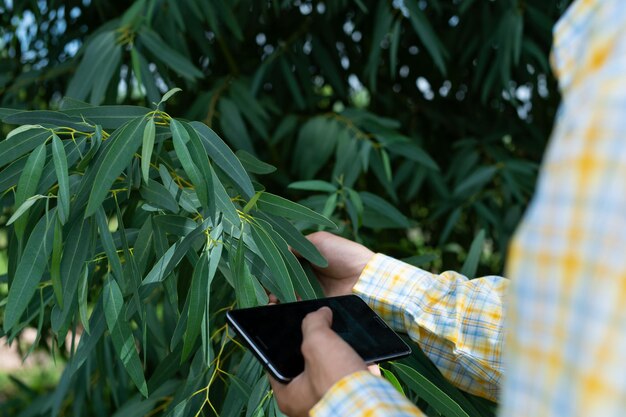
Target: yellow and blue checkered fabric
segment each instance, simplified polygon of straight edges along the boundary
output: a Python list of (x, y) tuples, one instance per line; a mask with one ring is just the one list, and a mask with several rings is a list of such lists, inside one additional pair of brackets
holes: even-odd
[[(626, 2), (622, 0), (576, 0), (555, 27), (552, 60), (563, 98), (557, 121), (541, 171), (537, 191), (510, 248), (507, 274), (511, 281), (496, 276), (470, 280), (450, 271), (437, 276), (379, 254), (367, 266), (354, 290), (397, 330), (409, 333), (447, 378), (460, 388), (500, 402), (499, 416), (563, 417), (580, 416), (623, 417), (626, 413)], [(312, 410), (311, 416), (409, 416), (422, 414), (384, 380), (361, 371), (338, 382)]]
[(340, 380), (314, 407), (310, 412), (310, 416), (352, 416), (375, 417), (391, 417), (422, 416), (419, 410), (390, 384), (385, 380), (372, 374), (368, 371), (359, 371)]
[(378, 253), (367, 265), (354, 289), (355, 293), (361, 297), (397, 331), (408, 333), (411, 338), (418, 343), (424, 352), (435, 364), (445, 377), (461, 389), (493, 400), (497, 399), (502, 373), (501, 355), (503, 340), (503, 299), (507, 291), (509, 280), (493, 276), (470, 280), (454, 272), (446, 272), (440, 275), (433, 274)]

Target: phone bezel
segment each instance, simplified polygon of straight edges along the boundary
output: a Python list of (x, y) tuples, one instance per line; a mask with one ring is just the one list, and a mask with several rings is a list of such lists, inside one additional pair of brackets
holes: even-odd
[(258, 344), (254, 341), (250, 335), (243, 330), (232, 316), (230, 310), (226, 314), (227, 321), (234, 329), (237, 334), (242, 337), (252, 352), (266, 369), (267, 369), (274, 378), (283, 383), (287, 383), (291, 381), (291, 379), (283, 375), (277, 370), (268, 357), (259, 349)]

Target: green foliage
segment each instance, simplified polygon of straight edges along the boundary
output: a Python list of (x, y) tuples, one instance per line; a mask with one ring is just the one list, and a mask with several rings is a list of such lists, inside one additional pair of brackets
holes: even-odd
[[(112, 366), (115, 374), (106, 377), (115, 407), (123, 407), (128, 393), (135, 390), (149, 401), (169, 382), (191, 373), (190, 366), (202, 373), (187, 381), (195, 391), (203, 386), (222, 391), (230, 385), (218, 377), (237, 373), (243, 351), (224, 325), (224, 312), (229, 308), (267, 303), (264, 287), (270, 289), (283, 301), (296, 301), (295, 288), (307, 299), (315, 296), (308, 278), (285, 243), (304, 239), (285, 219), (292, 219), (333, 228), (333, 222), (303, 206), (259, 189), (255, 192), (249, 174), (229, 147), (206, 125), (174, 119), (163, 111), (155, 110), (137, 117), (130, 117), (122, 126), (107, 131), (85, 116), (73, 127), (48, 123), (40, 128), (48, 134), (30, 153), (17, 185), (15, 203), (30, 201), (28, 210), (17, 209), (10, 242), (8, 293), (2, 309), (3, 330), (11, 341), (37, 316), (50, 314), (45, 330), (55, 335), (57, 344), (62, 345), (69, 329), (84, 328), (75, 353), (70, 357), (59, 387), (52, 393), (46, 406), (37, 405), (37, 412), (70, 412), (62, 399), (77, 394), (74, 384), (86, 361), (93, 372), (106, 374)], [(138, 154), (148, 124), (154, 139), (152, 152)], [(303, 253), (319, 263), (322, 258), (314, 247), (303, 245)], [(7, 161), (20, 161), (23, 151), (8, 147)], [(92, 108), (90, 114), (96, 119), (109, 113), (107, 107)], [(50, 166), (54, 181), (41, 184), (46, 165)], [(184, 389), (169, 385), (170, 390), (158, 395), (183, 395)], [(95, 136), (102, 142), (97, 152), (89, 154)], [(161, 369), (160, 364), (173, 362), (184, 368)], [(65, 110), (48, 114), (64, 121)], [(39, 118), (38, 113), (25, 112), (24, 119)], [(8, 137), (7, 142), (19, 140), (20, 133)], [(44, 193), (42, 198), (31, 198), (38, 189)], [(17, 222), (22, 221), (23, 232), (18, 235)], [(67, 158), (74, 148), (79, 158)], [(151, 159), (147, 166), (141, 159), (147, 154)], [(281, 226), (275, 230), (269, 221)], [(203, 406), (193, 402), (196, 411)], [(105, 361), (99, 361), (105, 349)]]
[[(0, 278), (0, 334), (16, 341), (25, 327), (38, 327), (37, 345), (68, 361), (55, 388), (34, 393), (25, 389), (0, 414), (24, 409), (24, 415), (271, 415), (280, 415), (258, 362), (235, 342), (223, 323), (226, 308), (267, 303), (267, 289), (284, 301), (321, 296), (308, 264), (301, 265), (288, 249), (294, 248), (309, 262), (323, 266), (327, 262), (301, 233), (326, 228), (431, 270), (458, 269), (470, 276), (501, 272), (506, 246), (528, 202), (559, 98), (548, 64), (552, 25), (569, 2), (561, 0), (519, 2), (347, 0), (318, 1), (114, 0), (43, 2), (33, 0), (0, 4), (0, 116), (4, 139), (0, 141), (0, 188), (6, 246), (7, 273)], [(423, 354), (385, 370), (386, 376), (432, 415), (492, 416), (493, 406), (462, 393), (445, 381)], [(66, 347), (66, 335), (81, 339)]]

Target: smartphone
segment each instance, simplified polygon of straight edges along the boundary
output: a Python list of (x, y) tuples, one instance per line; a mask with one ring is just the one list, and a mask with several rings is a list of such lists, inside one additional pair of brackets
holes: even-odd
[(227, 312), (227, 322), (248, 346), (273, 377), (286, 384), (304, 370), (304, 359), (300, 350), (302, 341), (301, 322), (308, 313), (315, 311), (324, 306), (329, 307), (333, 313), (332, 329), (350, 345), (363, 359), (366, 363), (371, 364), (406, 356), (411, 353), (411, 349), (362, 299), (355, 295), (343, 296), (233, 310)]

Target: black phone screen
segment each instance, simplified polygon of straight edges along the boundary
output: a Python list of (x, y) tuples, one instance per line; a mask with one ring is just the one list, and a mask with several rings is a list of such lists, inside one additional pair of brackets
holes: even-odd
[(229, 321), (248, 343), (253, 346), (253, 350), (262, 362), (270, 364), (269, 369), (274, 368), (276, 372), (271, 372), (280, 380), (287, 381), (301, 373), (304, 368), (304, 361), (300, 349), (302, 341), (301, 324), (306, 315), (324, 306), (329, 307), (333, 313), (332, 329), (342, 337), (367, 363), (372, 363), (408, 355), (411, 350), (365, 302), (355, 295), (343, 296), (235, 310), (228, 312)]

